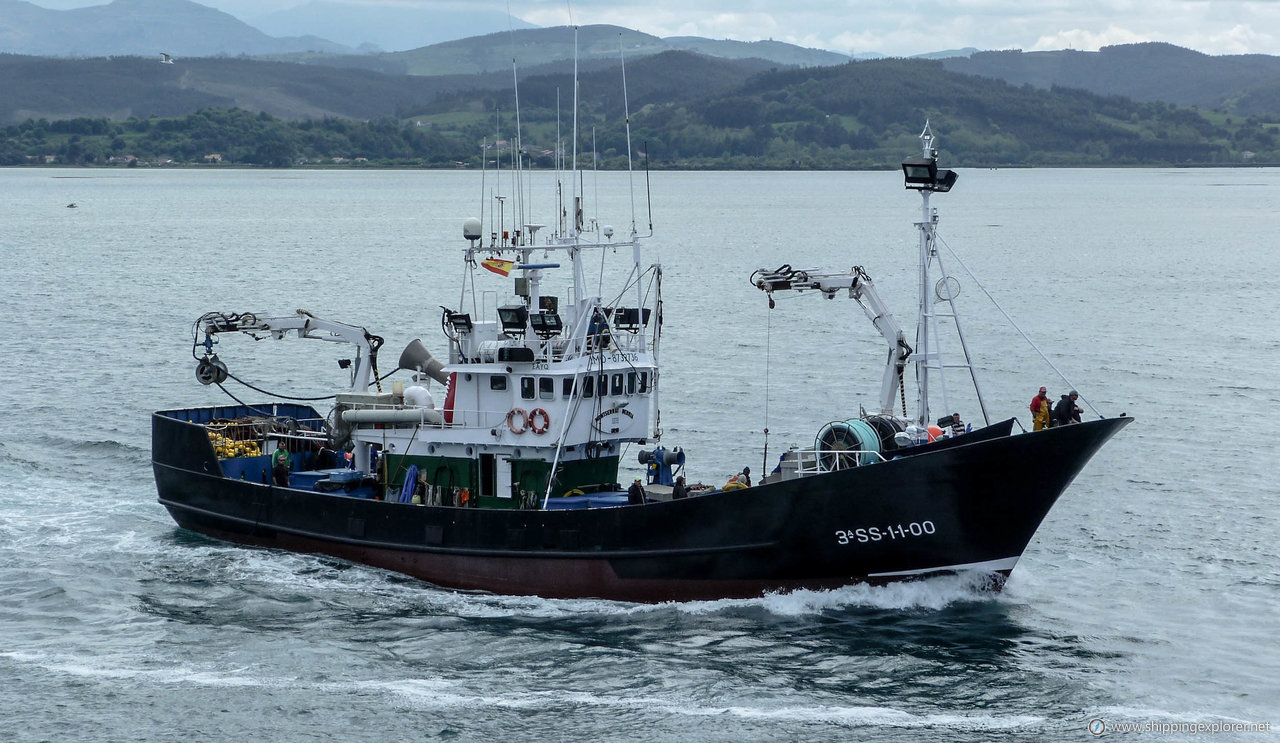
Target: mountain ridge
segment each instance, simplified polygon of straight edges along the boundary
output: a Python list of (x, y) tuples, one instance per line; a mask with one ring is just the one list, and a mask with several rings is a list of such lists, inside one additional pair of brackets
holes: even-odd
[(229, 56), (310, 51), (349, 53), (355, 50), (320, 38), (274, 38), (227, 13), (187, 0), (114, 0), (107, 4), (63, 10), (45, 9), (23, 0), (0, 0), (0, 52), (38, 56), (84, 57), (153, 54), (158, 58), (161, 52), (184, 57)]
[(1280, 57), (1259, 54), (1214, 56), (1163, 42), (1105, 46), (1096, 52), (1070, 50), (1025, 52), (1020, 50), (978, 52), (966, 58), (945, 59), (942, 64), (950, 71), (1001, 79), (1015, 85), (1027, 84), (1044, 90), (1056, 85), (1083, 89), (1102, 95), (1120, 95), (1143, 102), (1162, 101), (1183, 106), (1194, 106), (1242, 115), (1274, 114), (1278, 109), (1272, 106), (1280, 97)]

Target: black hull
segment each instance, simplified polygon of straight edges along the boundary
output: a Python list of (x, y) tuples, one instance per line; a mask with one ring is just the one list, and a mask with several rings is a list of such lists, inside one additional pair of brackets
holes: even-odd
[(497, 593), (649, 601), (752, 597), (767, 591), (831, 588), (861, 582), (884, 583), (971, 568), (1007, 576), (1053, 504), (1097, 450), (1132, 419), (1118, 418), (931, 449), (880, 464), (706, 496), (640, 506), (583, 510), (522, 511), (424, 506), (378, 502), (224, 478), (202, 427), (158, 414), (153, 417), (153, 467), (161, 502), (181, 527), (231, 542), (323, 554), (404, 573), (440, 586)]

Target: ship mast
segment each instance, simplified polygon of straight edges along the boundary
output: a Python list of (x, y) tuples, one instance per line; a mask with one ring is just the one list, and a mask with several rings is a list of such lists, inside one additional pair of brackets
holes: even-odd
[[(937, 168), (937, 151), (930, 125), (927, 121), (920, 135), (922, 153), (920, 157), (909, 158), (902, 163), (906, 188), (919, 191), (922, 199), (920, 220), (915, 223), (919, 234), (918, 309), (916, 351), (913, 357), (917, 373), (916, 424), (924, 428), (931, 424), (930, 397), (931, 378), (936, 376), (938, 391), (943, 407), (949, 410), (945, 377), (947, 369), (966, 369), (971, 379), (984, 421), (989, 424), (989, 418), (955, 305), (958, 286), (945, 272), (937, 248), (938, 211), (930, 206), (931, 193), (947, 193), (954, 185), (958, 177), (955, 171)], [(941, 352), (938, 322), (939, 317), (952, 320), (964, 355), (964, 363), (945, 363)], [(940, 278), (935, 287), (933, 278), (934, 265)], [(944, 301), (947, 307), (939, 308)]]

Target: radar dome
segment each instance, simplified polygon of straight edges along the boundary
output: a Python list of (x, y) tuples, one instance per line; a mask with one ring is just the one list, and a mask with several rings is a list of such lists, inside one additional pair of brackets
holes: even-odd
[(464, 239), (474, 241), (482, 238), (482, 223), (480, 219), (473, 217), (468, 219), (464, 222), (463, 229), (463, 233)]

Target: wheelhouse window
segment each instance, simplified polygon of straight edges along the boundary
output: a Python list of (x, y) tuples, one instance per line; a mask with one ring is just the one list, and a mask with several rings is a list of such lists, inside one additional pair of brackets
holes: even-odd
[(531, 400), (536, 398), (536, 394), (535, 379), (532, 377), (521, 377), (520, 382), (521, 398), (524, 399)]
[(648, 385), (648, 379), (649, 375), (648, 372), (643, 371), (638, 373), (638, 390), (639, 394), (647, 394), (649, 390)]
[(622, 396), (624, 391), (623, 377), (623, 373), (616, 373), (612, 375), (612, 383), (611, 394), (614, 396)]
[(626, 378), (626, 395), (632, 395), (636, 394), (637, 388), (637, 373), (633, 371), (634, 372), (628, 372)]
[(506, 391), (508, 382), (506, 375), (494, 375), (490, 377), (490, 389), (496, 391)]
[(573, 397), (574, 391), (574, 377), (565, 377), (562, 382), (562, 396), (567, 399)]
[(539, 377), (539, 398), (543, 400), (555, 400), (555, 379), (551, 377)]
[(605, 374), (599, 374), (597, 385), (599, 392), (599, 396), (603, 397), (609, 394), (609, 375)]
[(593, 376), (585, 376), (583, 379), (583, 390), (582, 394), (584, 398), (591, 398), (594, 394), (594, 383), (595, 377)]

